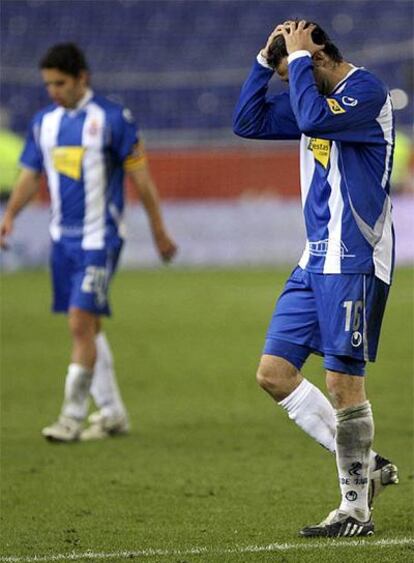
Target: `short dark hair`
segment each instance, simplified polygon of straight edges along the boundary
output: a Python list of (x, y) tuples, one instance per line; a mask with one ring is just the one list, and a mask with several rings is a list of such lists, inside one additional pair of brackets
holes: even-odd
[(87, 71), (89, 70), (84, 53), (82, 51), (75, 43), (62, 43), (51, 46), (40, 61), (39, 66), (40, 69), (56, 69), (64, 73), (74, 77), (78, 77), (82, 71)]
[[(311, 36), (315, 44), (321, 45), (324, 44), (325, 46), (323, 50), (334, 62), (343, 62), (343, 57), (339, 50), (331, 40), (328, 35), (319, 25), (314, 22), (306, 22), (306, 28), (310, 25), (315, 25), (316, 27), (312, 32)], [(288, 56), (284, 35), (277, 35), (273, 40), (268, 51), (267, 61), (270, 66), (275, 69), (278, 67), (282, 59)]]

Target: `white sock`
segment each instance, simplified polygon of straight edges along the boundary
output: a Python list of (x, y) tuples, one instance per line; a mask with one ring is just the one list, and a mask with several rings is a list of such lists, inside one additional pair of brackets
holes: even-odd
[(339, 510), (349, 514), (361, 521), (369, 520), (368, 496), (369, 474), (369, 457), (374, 434), (374, 425), (371, 406), (368, 400), (359, 405), (343, 409), (336, 410), (337, 429), (336, 440), (336, 457), (342, 500)]
[(97, 357), (94, 369), (94, 375), (90, 391), (96, 405), (104, 416), (111, 417), (123, 416), (126, 415), (126, 410), (122, 400), (116, 379), (113, 363), (113, 358), (109, 344), (104, 333), (101, 332), (96, 335), (96, 340)]
[[(278, 403), (281, 406), (287, 411), (289, 418), (293, 420), (297, 425), (320, 444), (335, 455), (336, 445), (336, 422), (335, 411), (332, 405), (325, 395), (315, 386), (309, 380), (303, 379), (297, 388), (287, 397)], [(371, 449), (370, 456), (369, 467), (372, 472), (375, 468), (375, 460), (376, 452)]]
[(336, 423), (334, 410), (331, 404), (324, 394), (315, 386), (309, 381), (304, 378), (297, 388), (287, 397), (278, 403), (281, 406), (286, 410), (290, 419), (294, 420), (297, 425), (324, 447), (332, 453), (335, 453), (335, 425)]
[(93, 372), (79, 364), (71, 363), (68, 368), (65, 384), (64, 397), (64, 402), (61, 410), (62, 415), (80, 420), (82, 420), (87, 416), (89, 401), (89, 392), (91, 384)]

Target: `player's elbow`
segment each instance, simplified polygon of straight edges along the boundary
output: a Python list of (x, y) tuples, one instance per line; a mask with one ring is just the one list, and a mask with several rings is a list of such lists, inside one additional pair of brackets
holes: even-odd
[(302, 134), (311, 137), (315, 134), (315, 129), (316, 131), (315, 123), (311, 120), (307, 119), (303, 119), (298, 122), (298, 124), (299, 128)]
[(233, 132), (238, 136), (245, 138), (252, 138), (253, 134), (252, 128), (250, 120), (249, 120), (244, 117), (240, 115), (235, 115), (233, 118)]
[(323, 120), (318, 116), (314, 116), (310, 115), (308, 116), (303, 116), (299, 118), (297, 122), (301, 133), (307, 136), (311, 137), (317, 135), (323, 134), (325, 129)]

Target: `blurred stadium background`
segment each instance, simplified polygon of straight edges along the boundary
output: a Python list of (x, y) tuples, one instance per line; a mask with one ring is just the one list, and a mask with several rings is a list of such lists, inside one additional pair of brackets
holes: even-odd
[[(369, 392), (376, 418), (376, 449), (400, 465), (402, 482), (374, 508), (379, 537), (350, 551), (348, 546), (299, 544), (296, 529), (317, 520), (338, 501), (333, 459), (290, 422), (255, 386), (254, 373), (276, 294), (281, 290), (288, 271), (300, 255), (304, 239), (299, 191), (298, 148), (295, 143), (262, 143), (238, 139), (231, 131), (232, 112), (241, 86), (256, 55), (276, 23), (293, 16), (315, 19), (330, 33), (348, 59), (377, 73), (393, 91), (399, 139), (393, 185), (398, 264), (413, 263), (412, 227), (414, 214), (412, 126), (413, 100), (413, 0), (289, 0), (146, 0), (0, 0), (1, 20), (0, 181), (3, 205), (13, 184), (22, 143), (30, 117), (48, 101), (37, 70), (38, 60), (52, 43), (75, 40), (87, 53), (95, 89), (128, 105), (136, 117), (147, 144), (152, 171), (161, 194), (168, 226), (181, 248), (175, 267), (160, 270), (143, 212), (131, 193), (128, 209), (129, 240), (113, 290), (115, 317), (107, 326), (132, 424), (129, 438), (55, 448), (41, 439), (39, 430), (53, 419), (61, 400), (69, 343), (64, 319), (47, 314), (50, 297), (45, 269), (28, 272), (27, 267), (45, 267), (48, 261), (48, 214), (46, 189), (18, 219), (10, 251), (1, 254), (0, 265), (11, 272), (1, 277), (1, 507), (2, 541), (0, 561), (130, 561), (134, 555), (159, 563), (175, 561), (243, 563), (284, 561), (291, 563), (412, 561), (412, 431), (413, 315), (412, 268), (398, 268), (385, 321), (379, 362), (370, 369)], [(311, 358), (303, 373), (322, 388), (321, 358)], [(180, 266), (220, 266), (197, 269)], [(272, 553), (266, 546), (279, 542)], [(273, 89), (283, 88), (275, 79)]]
[[(413, 99), (413, 1), (345, 0), (339, 3), (327, 0), (289, 1), (277, 0), (67, 0), (1, 0), (1, 51), (2, 73), (1, 106), (1, 185), (4, 200), (16, 174), (16, 159), (29, 121), (33, 113), (48, 103), (37, 69), (38, 60), (50, 45), (62, 41), (75, 41), (85, 50), (90, 64), (94, 89), (127, 105), (133, 112), (147, 143), (152, 170), (164, 201), (168, 223), (181, 247), (177, 265), (268, 264), (290, 263), (300, 255), (303, 239), (303, 229), (300, 208), (297, 146), (289, 143), (260, 143), (238, 139), (231, 131), (231, 117), (240, 88), (258, 51), (275, 24), (291, 16), (316, 20), (327, 30), (349, 60), (376, 72), (392, 90), (398, 129), (398, 144), (393, 182), (396, 229), (399, 241), (398, 263), (411, 262), (413, 255), (409, 229), (414, 212), (412, 171), (413, 163), (412, 131)], [(37, 204), (21, 216), (10, 253), (2, 258), (4, 268), (10, 269), (46, 263), (48, 243), (46, 189)], [(133, 207), (127, 214), (130, 242), (124, 256), (124, 264), (129, 266), (152, 265), (157, 262), (143, 214)], [(275, 78), (273, 86), (275, 90), (284, 88)], [(34, 242), (31, 232), (34, 225), (38, 236)]]

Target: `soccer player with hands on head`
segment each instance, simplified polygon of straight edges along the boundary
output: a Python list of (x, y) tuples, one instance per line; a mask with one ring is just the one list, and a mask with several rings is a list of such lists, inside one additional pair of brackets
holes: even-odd
[[(394, 143), (394, 118), (389, 93), (380, 80), (363, 68), (356, 67), (345, 60), (336, 46), (320, 26), (312, 22), (288, 20), (274, 29), (257, 59), (241, 91), (234, 115), (234, 132), (244, 138), (300, 141), (301, 194), (307, 239), (303, 254), (278, 300), (270, 324), (257, 374), (257, 381), (303, 430), (336, 456), (341, 496), (340, 506), (318, 524), (303, 528), (300, 533), (304, 537), (368, 536), (375, 532), (371, 514), (373, 499), (389, 485), (398, 483), (398, 467), (372, 450), (374, 433), (373, 415), (365, 390), (365, 368), (368, 361), (375, 361), (382, 320), (391, 283), (394, 264), (394, 239), (389, 191)], [(326, 373), (326, 385), (332, 404), (316, 386), (301, 375), (301, 368), (311, 353), (323, 356)], [(277, 95), (268, 95), (268, 85), (275, 72), (288, 86), (288, 91)]]
[[(51, 200), (50, 234), (52, 239), (51, 266), (54, 311), (67, 313), (72, 343), (71, 361), (66, 376), (63, 404), (58, 421), (42, 430), (43, 436), (52, 441), (67, 442), (98, 439), (128, 432), (129, 426), (128, 415), (117, 385), (110, 346), (102, 328), (101, 317), (110, 315), (108, 296), (109, 284), (116, 270), (124, 239), (124, 179), (125, 173), (137, 190), (148, 217), (155, 244), (162, 260), (168, 262), (174, 257), (177, 247), (165, 228), (155, 183), (151, 175), (142, 140), (132, 115), (126, 108), (94, 93), (89, 84), (89, 70), (83, 53), (75, 44), (65, 43), (52, 46), (42, 59), (39, 65), (46, 88), (53, 103), (36, 114), (31, 124), (21, 159), (22, 169), (4, 214), (0, 227), (0, 245), (7, 249), (7, 239), (12, 232), (15, 218), (38, 190), (41, 173), (46, 172)], [(89, 416), (89, 427), (83, 428), (87, 416), (90, 394), (99, 410)]]

